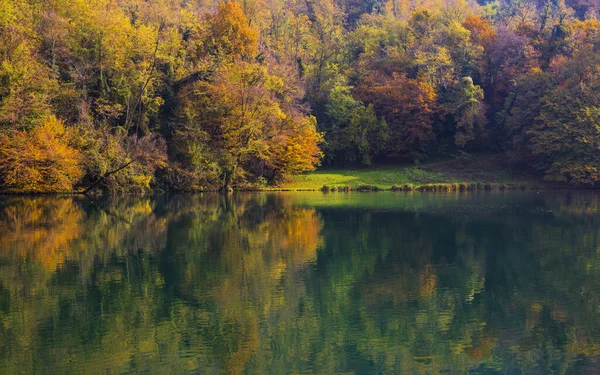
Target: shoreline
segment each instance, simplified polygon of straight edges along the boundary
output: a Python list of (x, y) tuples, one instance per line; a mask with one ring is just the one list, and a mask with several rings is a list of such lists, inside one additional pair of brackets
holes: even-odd
[[(336, 168), (324, 167), (314, 171), (291, 176), (287, 181), (274, 186), (269, 186), (252, 182), (242, 182), (233, 187), (234, 192), (308, 192), (312, 191), (331, 192), (376, 192), (381, 191), (404, 192), (467, 192), (490, 191), (594, 190), (600, 186), (587, 186), (545, 181), (542, 175), (534, 171), (506, 162), (504, 155), (480, 155), (467, 158), (447, 160), (419, 165), (382, 165), (365, 168)], [(0, 190), (1, 196), (43, 196), (50, 195), (99, 197), (104, 196), (136, 196), (169, 194), (222, 193), (222, 181), (214, 181), (210, 183), (206, 182), (200, 185), (171, 189), (167, 186), (153, 184), (151, 188), (115, 191), (98, 189), (90, 190), (77, 185), (73, 191), (48, 191), (40, 192), (30, 191)]]
[(389, 188), (382, 188), (375, 186), (324, 186), (320, 188), (293, 188), (277, 187), (261, 189), (235, 189), (231, 192), (225, 192), (218, 190), (163, 191), (152, 190), (142, 193), (120, 193), (86, 194), (82, 192), (10, 192), (0, 191), (0, 197), (53, 197), (64, 196), (93, 198), (123, 196), (156, 196), (172, 194), (192, 194), (213, 193), (226, 195), (236, 193), (306, 192), (337, 193), (373, 193), (380, 192), (411, 193), (415, 192), (424, 193), (468, 193), (491, 192), (542, 191), (566, 191), (570, 190), (577, 191), (600, 191), (600, 188), (575, 186), (560, 186), (552, 184), (513, 184), (491, 183), (428, 183), (430, 184), (415, 185), (409, 184), (393, 186)]

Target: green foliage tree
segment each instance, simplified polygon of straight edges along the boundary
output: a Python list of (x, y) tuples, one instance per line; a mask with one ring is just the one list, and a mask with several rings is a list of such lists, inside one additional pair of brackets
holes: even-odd
[(474, 85), (471, 77), (463, 77), (457, 90), (449, 106), (449, 108), (456, 121), (456, 127), (454, 139), (457, 147), (464, 148), (475, 139), (477, 135), (481, 136), (485, 134), (485, 125), (487, 121), (485, 115), (485, 108), (483, 103), (484, 93), (482, 89), (478, 86)]
[(510, 142), (510, 149), (519, 152), (524, 152), (527, 148), (529, 137), (527, 133), (535, 121), (540, 112), (542, 104), (542, 99), (552, 87), (552, 80), (549, 74), (538, 68), (532, 70), (528, 75), (523, 77), (517, 82), (507, 98), (504, 111), (502, 113), (502, 120), (505, 127), (505, 131)]
[(358, 158), (363, 165), (370, 165), (375, 157), (384, 152), (387, 148), (387, 143), (389, 139), (388, 127), (385, 119), (378, 120), (372, 104), (365, 107), (358, 107), (353, 113), (347, 130), (349, 138), (357, 149)]
[(356, 161), (354, 153), (351, 149), (351, 140), (349, 136), (348, 130), (353, 114), (362, 104), (352, 96), (351, 88), (339, 79), (343, 78), (338, 76), (336, 81), (332, 85), (326, 105), (326, 110), (327, 120), (322, 122), (320, 127), (325, 133), (325, 138), (326, 142), (324, 148), (327, 162), (335, 163), (338, 158), (340, 163), (348, 163)]

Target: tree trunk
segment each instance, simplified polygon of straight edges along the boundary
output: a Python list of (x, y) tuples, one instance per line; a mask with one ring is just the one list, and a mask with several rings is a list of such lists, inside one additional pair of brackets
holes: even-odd
[(223, 186), (221, 188), (221, 192), (226, 193), (232, 193), (233, 191), (233, 189), (231, 185), (231, 178), (233, 173), (229, 172), (225, 175)]

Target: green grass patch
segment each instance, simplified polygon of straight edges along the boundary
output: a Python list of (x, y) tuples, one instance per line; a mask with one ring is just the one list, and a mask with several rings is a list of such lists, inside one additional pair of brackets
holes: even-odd
[(393, 166), (377, 167), (366, 169), (323, 169), (313, 172), (295, 176), (292, 181), (281, 186), (282, 190), (311, 190), (344, 191), (356, 190), (367, 191), (385, 190), (406, 191), (461, 191), (484, 190), (512, 190), (516, 186), (540, 186), (539, 180), (522, 172), (516, 171), (505, 165), (501, 156), (487, 156), (453, 160), (416, 166)]
[(319, 190), (324, 186), (328, 186), (330, 189), (348, 186), (354, 190), (360, 187), (371, 186), (381, 189), (390, 189), (395, 183), (396, 185), (429, 181), (440, 181), (444, 178), (443, 174), (434, 172), (427, 172), (414, 167), (385, 167), (387, 168), (365, 169), (358, 170), (326, 169), (320, 170), (310, 173), (295, 176), (292, 181), (283, 185), (282, 188), (293, 190)]

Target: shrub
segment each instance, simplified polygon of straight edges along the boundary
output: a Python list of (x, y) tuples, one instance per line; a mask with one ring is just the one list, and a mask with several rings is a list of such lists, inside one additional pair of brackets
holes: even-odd
[(219, 186), (213, 185), (215, 186), (208, 185), (199, 173), (182, 168), (178, 163), (172, 163), (163, 168), (159, 168), (156, 172), (156, 176), (157, 182), (156, 187), (163, 191), (185, 192), (202, 191), (217, 191)]
[(372, 192), (381, 190), (377, 187), (378, 186), (364, 184), (365, 185), (360, 185), (356, 187), (356, 191), (363, 192)]

